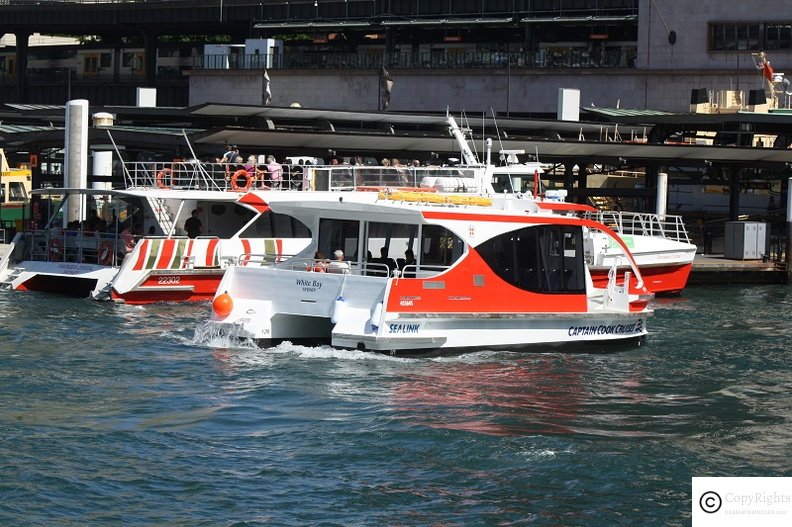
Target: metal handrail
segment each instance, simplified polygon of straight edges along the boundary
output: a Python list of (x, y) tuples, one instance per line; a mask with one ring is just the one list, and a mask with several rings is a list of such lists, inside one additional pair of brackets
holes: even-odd
[(584, 217), (602, 223), (612, 228), (621, 235), (636, 235), (661, 237), (680, 242), (690, 243), (690, 239), (682, 217), (677, 215), (667, 215), (661, 216), (656, 214), (635, 212), (615, 211), (599, 211), (595, 213), (586, 213)]

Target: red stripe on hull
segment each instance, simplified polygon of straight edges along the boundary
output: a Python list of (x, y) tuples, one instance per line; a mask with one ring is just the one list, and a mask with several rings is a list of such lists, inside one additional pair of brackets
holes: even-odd
[(144, 264), (147, 256), (148, 250), (149, 240), (144, 239), (141, 244), (141, 246), (139, 249), (138, 259), (134, 265), (133, 270), (137, 271), (143, 269)]
[[(649, 292), (662, 295), (663, 294), (669, 295), (681, 293), (685, 287), (692, 268), (692, 263), (680, 265), (676, 265), (649, 267), (641, 267), (640, 269), (645, 285)], [(591, 272), (593, 281), (596, 287), (603, 288), (607, 286), (608, 280), (608, 269), (592, 269)], [(623, 278), (624, 271), (619, 269), (618, 280)]]
[(160, 269), (164, 269), (168, 268), (174, 253), (175, 248), (176, 244), (176, 240), (170, 239), (163, 240), (162, 245), (160, 256), (154, 268)]
[[(212, 300), (223, 275), (223, 270), (213, 273), (189, 274), (163, 274), (151, 275), (142, 283), (140, 287), (120, 295), (115, 289), (111, 293), (111, 298), (115, 301), (135, 305), (148, 304), (160, 302), (199, 302)], [(192, 290), (185, 290), (184, 286), (192, 286)], [(171, 283), (175, 277), (179, 279), (177, 283)], [(145, 290), (147, 287), (156, 289)]]
[(206, 257), (206, 266), (212, 266), (217, 265), (216, 256), (216, 252), (219, 241), (217, 238), (210, 240), (207, 248)]

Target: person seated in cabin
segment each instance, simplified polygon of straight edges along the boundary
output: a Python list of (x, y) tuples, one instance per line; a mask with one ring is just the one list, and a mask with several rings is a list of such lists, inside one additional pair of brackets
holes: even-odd
[(269, 178), (272, 187), (277, 189), (281, 188), (281, 184), (283, 177), (283, 168), (281, 164), (277, 162), (275, 157), (272, 155), (267, 156), (267, 170), (269, 174)]
[(339, 273), (348, 274), (350, 271), (349, 263), (344, 260), (344, 252), (339, 249), (333, 252), (335, 259), (330, 262), (327, 267), (327, 271), (331, 273)]
[(97, 231), (100, 221), (101, 221), (96, 210), (91, 210), (91, 211), (87, 220), (85, 220), (83, 230), (86, 232), (93, 232)]
[[(415, 278), (415, 270), (416, 260), (412, 249), (408, 248), (404, 252), (405, 257), (397, 259), (397, 263), (398, 267), (402, 273), (402, 276), (408, 278)], [(405, 268), (408, 266), (412, 266), (412, 267), (405, 272)]]
[(184, 228), (189, 238), (196, 238), (202, 234), (202, 225), (201, 221), (199, 217), (199, 212), (196, 208), (191, 212), (191, 216), (185, 221)]
[(317, 250), (314, 255), (312, 265), (309, 265), (308, 271), (319, 272), (327, 272), (328, 263), (325, 256), (323, 252), (319, 250)]
[(388, 248), (384, 245), (380, 250), (380, 257), (376, 259), (376, 262), (383, 265), (387, 268), (387, 276), (392, 276), (393, 272), (397, 267), (396, 261), (388, 256)]

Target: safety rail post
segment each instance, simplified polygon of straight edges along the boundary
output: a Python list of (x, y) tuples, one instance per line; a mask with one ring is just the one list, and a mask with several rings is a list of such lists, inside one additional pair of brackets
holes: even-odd
[(792, 278), (792, 267), (790, 264), (790, 256), (792, 253), (792, 177), (790, 177), (787, 182), (787, 195), (786, 218), (786, 237), (785, 258), (787, 278), (787, 283), (790, 283), (790, 278)]

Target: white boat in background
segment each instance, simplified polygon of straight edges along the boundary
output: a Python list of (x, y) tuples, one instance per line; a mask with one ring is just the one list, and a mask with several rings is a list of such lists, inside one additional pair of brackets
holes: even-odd
[[(508, 207), (514, 200), (415, 191), (371, 192), (274, 193), (261, 197), (274, 212), (295, 218), (309, 227), (314, 236), (307, 247), (288, 261), (257, 265), (266, 255), (249, 254), (227, 269), (212, 305), (214, 314), (204, 329), (213, 334), (252, 339), (266, 346), (283, 340), (325, 342), (337, 347), (392, 353), (413, 354), (567, 344), (595, 343), (606, 349), (620, 343), (641, 341), (646, 335), (650, 296), (627, 248), (609, 228), (591, 220), (543, 212), (529, 213)], [(585, 258), (584, 229), (602, 231), (621, 245), (633, 270), (618, 278), (614, 270), (607, 285), (599, 288), (592, 280)], [(329, 255), (340, 249), (348, 257), (336, 268), (314, 260), (316, 250)], [(408, 249), (415, 255), (415, 262), (407, 260)]]

